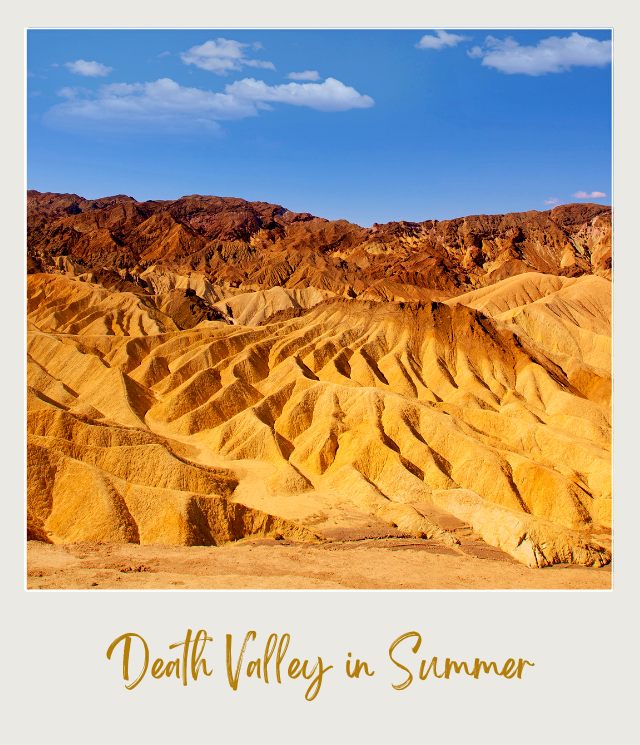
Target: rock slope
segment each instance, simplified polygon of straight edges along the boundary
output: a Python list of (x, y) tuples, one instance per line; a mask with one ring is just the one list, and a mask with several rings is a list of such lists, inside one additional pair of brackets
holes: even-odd
[(361, 227), (293, 213), (274, 205), (210, 197), (140, 203), (127, 197), (95, 199), (29, 193), (28, 296), (28, 525), (31, 537), (54, 542), (90, 541), (214, 545), (249, 536), (278, 536), (313, 541), (347, 530), (370, 530), (379, 525), (457, 549), (464, 534), (497, 548), (529, 566), (570, 563), (599, 566), (610, 562), (611, 492), (610, 467), (611, 209), (594, 205), (570, 205), (543, 212)]
[(29, 268), (48, 271), (59, 261), (70, 262), (80, 270), (128, 270), (140, 284), (139, 272), (156, 266), (182, 274), (196, 271), (219, 283), (250, 289), (313, 287), (343, 295), (392, 300), (436, 299), (486, 285), (516, 274), (533, 271), (570, 276), (592, 273), (609, 278), (611, 267), (611, 208), (592, 204), (559, 206), (549, 211), (460, 218), (456, 220), (390, 223), (365, 229), (343, 220), (330, 221), (304, 214), (293, 213), (280, 206), (227, 198), (192, 196), (169, 202), (140, 202), (121, 196), (88, 201), (77, 196), (28, 192), (28, 244)]

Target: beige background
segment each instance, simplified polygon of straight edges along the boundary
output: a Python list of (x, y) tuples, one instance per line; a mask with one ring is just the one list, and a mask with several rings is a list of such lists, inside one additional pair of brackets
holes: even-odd
[[(461, 2), (437, 5), (396, 1), (377, 11), (367, 2), (325, 2), (323, 11), (302, 8), (300, 2), (239, 3), (181, 2), (164, 11), (158, 2), (30, 2), (27, 7), (2, 10), (3, 137), (2, 220), (4, 364), (1, 373), (4, 385), (3, 437), (3, 666), (1, 680), (5, 713), (0, 725), (12, 742), (95, 743), (255, 741), (274, 743), (444, 741), (451, 743), (628, 742), (635, 722), (633, 668), (638, 662), (636, 625), (638, 501), (634, 467), (637, 457), (637, 346), (638, 208), (637, 83), (638, 19), (620, 3), (538, 2), (528, 10), (515, 11), (512, 3)], [(302, 27), (614, 27), (615, 67), (615, 463), (615, 589), (611, 592), (179, 592), (25, 592), (24, 587), (23, 351), (24, 193), (23, 158), (23, 27), (78, 26)], [(317, 700), (307, 704), (300, 681), (267, 686), (258, 681), (244, 681), (236, 694), (228, 688), (224, 674), (224, 633), (241, 636), (253, 627), (263, 642), (270, 631), (292, 633), (291, 654), (321, 656), (340, 667), (347, 651), (368, 659), (379, 673), (372, 679), (348, 682), (339, 669), (330, 671)], [(166, 645), (180, 639), (188, 626), (207, 629), (215, 639), (208, 656), (215, 669), (214, 677), (185, 688), (172, 681), (144, 682), (133, 692), (124, 691), (117, 665), (104, 658), (109, 642), (125, 630), (144, 634), (157, 654), (166, 653)], [(396, 636), (413, 628), (423, 633), (425, 655), (497, 658), (524, 656), (537, 662), (522, 681), (457, 679), (419, 683), (400, 693), (390, 687), (399, 677), (386, 660), (386, 648)]]

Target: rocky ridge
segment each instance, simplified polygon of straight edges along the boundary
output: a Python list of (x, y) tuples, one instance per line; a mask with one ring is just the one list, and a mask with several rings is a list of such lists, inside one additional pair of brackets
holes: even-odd
[(572, 563), (598, 566), (610, 562), (610, 338), (611, 210), (597, 205), (568, 205), (548, 211), (362, 227), (290, 212), (278, 205), (196, 195), (169, 202), (138, 202), (124, 195), (97, 200), (30, 192), (28, 202), (28, 333), (29, 529), (32, 537), (53, 542), (94, 541), (215, 545), (247, 536), (269, 535), (316, 541), (342, 530), (367, 531), (383, 526), (458, 550), (469, 536), (532, 566)]

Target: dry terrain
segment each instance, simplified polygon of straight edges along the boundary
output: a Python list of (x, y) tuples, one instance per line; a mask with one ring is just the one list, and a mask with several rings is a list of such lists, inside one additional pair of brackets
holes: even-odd
[(421, 590), (444, 589), (611, 589), (610, 565), (597, 569), (566, 565), (555, 565), (541, 570), (527, 567), (506, 556), (476, 556), (466, 551), (455, 551), (421, 539), (375, 538), (310, 544), (270, 539), (248, 539), (215, 547), (172, 547), (155, 545), (79, 543), (55, 546), (35, 541), (28, 542), (28, 588), (33, 589), (302, 589), (417, 589)]
[(611, 537), (611, 212), (606, 206), (568, 205), (548, 211), (362, 227), (290, 212), (279, 206), (213, 197), (188, 197), (172, 202), (140, 202), (121, 196), (96, 200), (30, 191), (28, 245), (28, 570), (30, 587), (413, 587), (417, 588), (602, 587), (610, 585)]

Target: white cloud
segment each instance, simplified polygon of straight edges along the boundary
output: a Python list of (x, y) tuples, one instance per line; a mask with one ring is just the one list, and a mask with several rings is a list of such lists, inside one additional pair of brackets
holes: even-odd
[(272, 109), (270, 104), (277, 103), (305, 106), (322, 111), (341, 111), (372, 106), (374, 100), (337, 80), (330, 78), (322, 83), (293, 83), (270, 87), (264, 82), (249, 78), (227, 85), (223, 93), (192, 87), (183, 86), (166, 77), (155, 81), (140, 83), (115, 83), (103, 85), (96, 91), (80, 88), (62, 88), (57, 93), (63, 100), (48, 111), (46, 117), (47, 123), (64, 128), (87, 128), (111, 131), (145, 128), (149, 130), (177, 132), (198, 129), (214, 131), (220, 130), (219, 121), (243, 119)]
[(204, 70), (222, 75), (232, 71), (238, 71), (244, 66), (267, 69), (276, 69), (272, 62), (247, 58), (245, 51), (249, 48), (256, 50), (262, 47), (258, 44), (251, 45), (220, 37), (214, 40), (209, 40), (201, 45), (192, 47), (180, 55), (182, 60), (185, 64), (192, 65)]
[(555, 205), (559, 203), (559, 199), (555, 197), (550, 197), (543, 201), (545, 205)]
[(580, 199), (598, 199), (606, 197), (606, 193), (599, 191), (585, 192), (587, 191), (579, 191), (571, 195), (575, 198)]
[(104, 77), (108, 75), (112, 72), (112, 68), (96, 61), (88, 61), (81, 59), (75, 61), (65, 63), (65, 65), (72, 73), (89, 77)]
[(462, 35), (450, 33), (443, 30), (436, 30), (435, 35), (431, 34), (427, 34), (422, 37), (416, 45), (417, 49), (425, 49), (440, 50), (446, 47), (453, 47), (463, 41), (468, 40), (468, 37)]
[(226, 86), (225, 92), (241, 99), (267, 103), (276, 102), (307, 107), (322, 111), (341, 111), (357, 108), (368, 108), (374, 105), (374, 101), (370, 96), (361, 94), (352, 87), (347, 86), (340, 81), (333, 78), (328, 78), (322, 83), (292, 83), (270, 86), (263, 82), (252, 78), (246, 78)]
[(219, 130), (218, 121), (239, 119), (257, 115), (257, 107), (252, 101), (239, 98), (229, 94), (182, 86), (167, 77), (152, 82), (127, 84), (119, 83), (102, 86), (97, 92), (75, 91), (70, 98), (70, 90), (59, 92), (68, 99), (49, 110), (47, 118), (50, 123), (66, 126), (77, 124), (106, 129), (129, 129), (141, 126), (170, 131), (197, 129)]
[(290, 72), (287, 77), (291, 80), (298, 81), (318, 81), (320, 78), (319, 72), (315, 70), (306, 70), (299, 72)]
[(551, 73), (565, 72), (574, 67), (603, 67), (611, 62), (612, 45), (610, 40), (599, 40), (574, 32), (565, 37), (551, 36), (541, 40), (534, 46), (523, 46), (510, 37), (501, 40), (491, 36), (487, 37), (483, 47), (473, 47), (468, 53), (470, 57), (482, 59), (482, 65), (496, 69), (507, 74), (523, 74), (535, 76)]
[(77, 94), (77, 89), (73, 87), (67, 87), (62, 88), (57, 91), (57, 95), (62, 98), (71, 99), (75, 98)]

